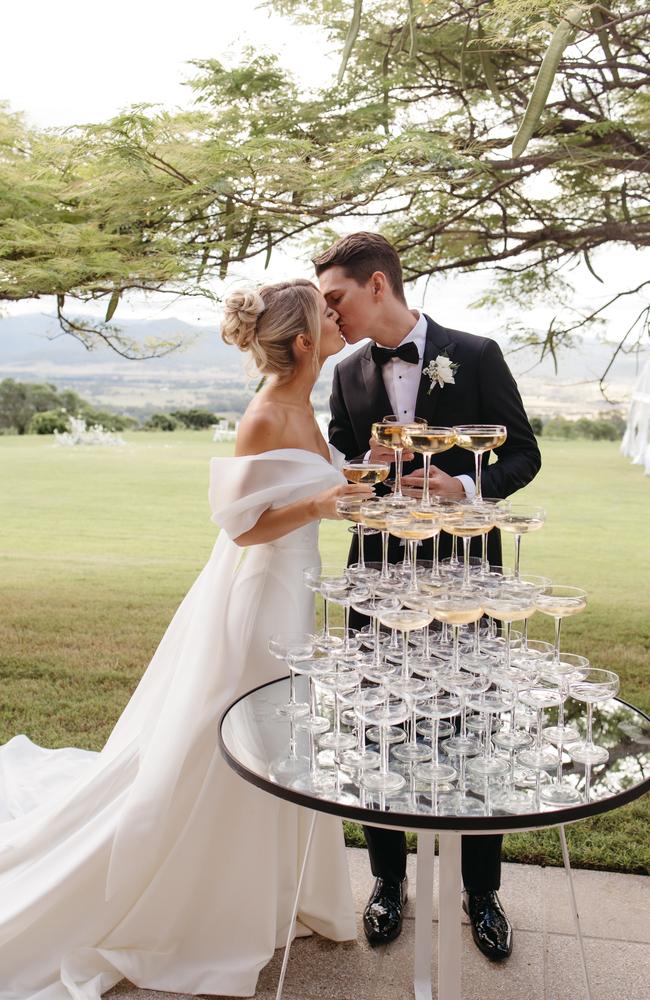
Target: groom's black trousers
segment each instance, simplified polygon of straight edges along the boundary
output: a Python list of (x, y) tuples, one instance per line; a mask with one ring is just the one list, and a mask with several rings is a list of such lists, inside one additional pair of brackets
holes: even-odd
[[(462, 836), (462, 874), (465, 890), (478, 894), (500, 889), (502, 835), (498, 835)], [(406, 840), (402, 831), (371, 827), (364, 827), (372, 873), (376, 879), (400, 880), (406, 872)], [(364, 549), (367, 561), (381, 561), (379, 536), (369, 536)], [(489, 551), (491, 565), (501, 565), (500, 539), (497, 532), (491, 532)], [(397, 562), (403, 558), (403, 551), (397, 539), (391, 535), (389, 549), (389, 562)], [(351, 610), (350, 623), (351, 628), (362, 628), (369, 620)], [(450, 537), (444, 533), (441, 537), (441, 559), (450, 553)], [(419, 558), (431, 559), (431, 543), (426, 541), (419, 550)], [(356, 537), (350, 549), (349, 563), (356, 562), (358, 550)], [(480, 539), (475, 539), (471, 549), (472, 555), (480, 555)]]

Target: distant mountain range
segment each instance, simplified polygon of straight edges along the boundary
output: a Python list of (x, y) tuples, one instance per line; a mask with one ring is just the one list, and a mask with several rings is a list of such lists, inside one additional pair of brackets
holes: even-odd
[[(223, 343), (217, 330), (171, 318), (119, 323), (125, 334), (142, 343), (149, 338), (183, 338), (183, 347), (165, 357), (139, 361), (127, 361), (103, 345), (89, 351), (73, 337), (62, 333), (55, 318), (36, 313), (0, 319), (0, 378), (10, 377), (22, 381), (48, 381), (60, 387), (72, 388), (95, 404), (142, 417), (154, 411), (202, 405), (218, 413), (241, 414), (256, 385), (256, 379), (246, 375), (243, 355)], [(614, 349), (612, 345), (592, 340), (560, 356), (560, 372), (556, 377), (550, 357), (536, 366), (537, 354), (530, 349), (515, 352), (504, 338), (499, 340), (520, 387), (528, 412), (536, 415), (590, 413), (609, 408), (593, 382), (604, 370)], [(640, 356), (619, 355), (608, 377), (608, 397), (625, 407), (649, 351)], [(340, 356), (327, 362), (315, 391), (315, 407), (326, 410), (332, 370)]]

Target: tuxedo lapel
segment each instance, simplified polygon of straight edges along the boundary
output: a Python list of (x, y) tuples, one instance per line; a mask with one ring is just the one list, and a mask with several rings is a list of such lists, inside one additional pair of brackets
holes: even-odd
[(361, 358), (361, 367), (366, 397), (363, 401), (363, 411), (371, 416), (371, 421), (378, 421), (392, 412), (392, 407), (387, 394), (383, 379), (381, 367), (374, 362), (370, 353), (370, 346), (366, 355)]
[(443, 354), (452, 359), (456, 344), (451, 338), (448, 331), (427, 317), (427, 334), (421, 375), (415, 407), (415, 415), (425, 417), (430, 424), (435, 424), (435, 415), (441, 392), (439, 385), (431, 380), (424, 370), (438, 355)]

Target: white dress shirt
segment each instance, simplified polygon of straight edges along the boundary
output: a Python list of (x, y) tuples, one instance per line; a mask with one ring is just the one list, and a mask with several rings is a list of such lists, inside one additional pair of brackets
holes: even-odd
[[(422, 370), (427, 331), (427, 318), (424, 313), (419, 313), (415, 325), (398, 346), (412, 342), (416, 345), (419, 357), (418, 364), (409, 363), (397, 357), (392, 358), (382, 366), (382, 376), (393, 413), (405, 422), (413, 421)], [(472, 499), (476, 492), (475, 483), (469, 475), (458, 475), (457, 477), (463, 486), (467, 498)]]

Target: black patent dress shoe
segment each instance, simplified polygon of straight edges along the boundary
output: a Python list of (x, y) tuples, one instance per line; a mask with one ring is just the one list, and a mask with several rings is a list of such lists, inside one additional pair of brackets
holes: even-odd
[(501, 905), (496, 891), (479, 894), (472, 893), (465, 891), (463, 895), (463, 908), (469, 917), (474, 941), (481, 952), (492, 961), (503, 961), (512, 953), (512, 928)]
[(371, 945), (386, 944), (393, 940), (400, 934), (402, 927), (402, 913), (403, 907), (407, 900), (407, 878), (405, 877), (400, 881), (393, 881), (381, 878), (377, 878), (363, 915), (363, 924), (366, 937)]

